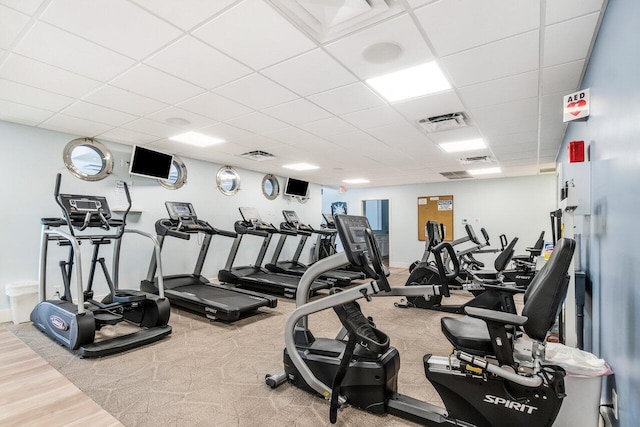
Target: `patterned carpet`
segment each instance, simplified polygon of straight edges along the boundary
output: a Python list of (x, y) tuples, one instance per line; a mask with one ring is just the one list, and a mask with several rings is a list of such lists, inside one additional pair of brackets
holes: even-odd
[[(276, 309), (261, 309), (258, 314), (231, 324), (209, 321), (196, 315), (173, 308), (170, 322), (174, 332), (169, 338), (146, 347), (96, 360), (80, 359), (65, 348), (55, 344), (30, 324), (6, 325), (10, 330), (89, 396), (126, 426), (312, 426), (330, 425), (328, 418), (329, 406), (324, 400), (306, 393), (286, 383), (273, 391), (264, 384), (265, 374), (282, 370), (283, 330), (288, 315), (296, 306), (292, 300), (280, 299)], [(371, 303), (361, 302), (365, 314), (373, 317), (378, 327), (390, 336), (392, 345), (399, 349), (402, 362), (399, 380), (399, 392), (441, 406), (440, 399), (425, 378), (421, 357), (426, 353), (446, 356), (452, 349), (440, 331), (440, 320), (445, 314), (428, 310), (394, 308), (397, 298), (375, 298)], [(403, 426), (412, 424), (390, 415), (375, 416), (347, 406), (340, 411), (338, 420), (341, 426)], [(339, 322), (331, 309), (310, 317), (310, 327), (316, 337), (333, 337), (339, 329)], [(391, 279), (394, 286), (402, 286), (407, 277), (405, 271), (392, 269)], [(470, 293), (459, 291), (447, 302), (456, 303), (467, 300)]]

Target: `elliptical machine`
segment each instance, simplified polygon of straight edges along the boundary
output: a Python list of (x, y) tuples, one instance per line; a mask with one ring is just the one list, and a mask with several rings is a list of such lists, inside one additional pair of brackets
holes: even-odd
[[(54, 340), (72, 350), (77, 350), (79, 357), (99, 357), (118, 353), (154, 342), (168, 336), (172, 330), (168, 323), (170, 312), (169, 302), (164, 296), (160, 260), (158, 266), (160, 273), (158, 296), (135, 290), (118, 289), (118, 272), (121, 241), (124, 233), (136, 233), (152, 240), (159, 261), (160, 246), (153, 235), (138, 230), (126, 229), (126, 218), (131, 206), (131, 199), (126, 182), (124, 188), (128, 204), (122, 219), (113, 219), (106, 198), (99, 196), (60, 194), (61, 174), (57, 174), (54, 194), (56, 202), (62, 209), (65, 218), (43, 218), (40, 256), (39, 301), (31, 313), (31, 320), (35, 326)], [(47, 254), (49, 241), (55, 241), (60, 246), (69, 246), (68, 260), (59, 262), (65, 292), (59, 299), (46, 299)], [(123, 321), (140, 326), (140, 331), (95, 342), (95, 332), (107, 325), (114, 325)], [(86, 291), (84, 287), (80, 247), (82, 241), (94, 246)], [(93, 284), (97, 265), (101, 268), (110, 292), (102, 301), (94, 300)], [(98, 256), (100, 247), (114, 243), (113, 266), (110, 274), (104, 258)], [(74, 269), (77, 289), (76, 305), (72, 299), (71, 285)], [(60, 229), (68, 225), (68, 232)], [(88, 234), (85, 230), (97, 231)]]
[[(564, 372), (561, 367), (544, 365), (544, 339), (566, 294), (568, 283), (567, 274), (575, 243), (565, 239), (554, 252), (549, 262), (533, 284), (522, 316), (474, 308), (467, 309), (471, 320), (443, 318), (443, 331), (455, 347), (453, 354), (448, 357), (425, 355), (423, 361), (427, 378), (431, 381), (445, 404), (445, 409), (397, 393), (397, 377), (400, 365), (399, 352), (391, 346), (388, 338), (365, 317), (356, 301), (381, 296), (408, 296), (439, 293), (448, 294), (447, 278), (443, 277), (440, 285), (391, 288), (386, 278), (373, 234), (366, 217), (340, 215), (335, 218), (345, 251), (320, 261), (302, 278), (301, 291), (309, 286), (314, 277), (325, 271), (352, 262), (375, 280), (315, 301), (299, 304), (286, 322), (285, 333), (284, 372), (266, 376), (266, 383), (273, 388), (287, 381), (307, 391), (322, 396), (330, 402), (330, 421), (336, 423), (338, 407), (346, 403), (374, 413), (388, 413), (428, 426), (509, 426), (518, 425), (551, 426), (564, 399)], [(333, 308), (345, 329), (335, 339), (317, 339), (309, 332), (307, 315)], [(527, 361), (516, 362), (512, 340), (506, 330), (521, 325), (534, 342)], [(442, 243), (434, 249), (439, 272), (445, 276), (440, 253), (444, 250), (455, 256), (450, 244)]]

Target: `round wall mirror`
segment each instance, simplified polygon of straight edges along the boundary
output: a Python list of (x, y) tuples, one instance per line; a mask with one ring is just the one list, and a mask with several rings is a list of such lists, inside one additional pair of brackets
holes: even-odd
[(81, 179), (89, 181), (97, 181), (103, 179), (113, 171), (113, 157), (110, 151), (101, 143), (90, 138), (78, 138), (69, 142), (65, 147), (63, 151), (63, 161), (68, 170), (75, 176)]
[(277, 198), (279, 194), (280, 189), (278, 180), (276, 176), (272, 174), (268, 174), (263, 177), (262, 182), (262, 191), (264, 196), (269, 200), (273, 200)]
[(229, 166), (225, 166), (220, 168), (217, 174), (216, 179), (218, 188), (223, 194), (228, 195), (233, 195), (237, 193), (239, 189), (240, 185), (240, 177), (235, 169)]
[(178, 157), (174, 155), (172, 164), (170, 168), (169, 178), (165, 180), (157, 180), (165, 188), (174, 190), (182, 187), (186, 183), (187, 179), (187, 171), (186, 166), (182, 160)]

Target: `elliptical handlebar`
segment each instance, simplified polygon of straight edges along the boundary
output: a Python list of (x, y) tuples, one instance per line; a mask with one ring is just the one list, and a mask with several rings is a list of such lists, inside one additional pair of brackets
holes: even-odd
[[(450, 280), (454, 280), (459, 275), (460, 267), (459, 261), (456, 253), (452, 245), (448, 242), (442, 242), (432, 249), (436, 263), (440, 279), (441, 289), (441, 294), (446, 297), (450, 296), (448, 284)], [(444, 265), (442, 254), (443, 249), (447, 251), (453, 265), (453, 272), (447, 275)]]

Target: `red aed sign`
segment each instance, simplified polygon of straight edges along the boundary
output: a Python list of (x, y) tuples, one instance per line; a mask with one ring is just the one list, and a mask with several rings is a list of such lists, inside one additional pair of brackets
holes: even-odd
[(586, 89), (581, 91), (564, 96), (564, 105), (563, 122), (567, 122), (577, 120), (584, 120), (590, 115), (590, 89)]

